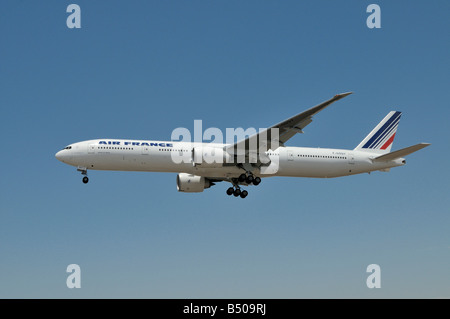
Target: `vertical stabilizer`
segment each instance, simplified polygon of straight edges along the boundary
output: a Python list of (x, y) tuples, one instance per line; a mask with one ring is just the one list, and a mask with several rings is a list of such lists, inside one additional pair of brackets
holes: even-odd
[(374, 151), (380, 153), (386, 153), (390, 152), (393, 143), (400, 119), (402, 113), (398, 111), (391, 111), (365, 138), (355, 149), (361, 151), (367, 150), (368, 151)]

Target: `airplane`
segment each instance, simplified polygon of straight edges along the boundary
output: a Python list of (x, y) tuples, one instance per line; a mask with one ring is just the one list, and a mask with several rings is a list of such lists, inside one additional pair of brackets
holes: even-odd
[[(227, 195), (244, 198), (248, 196), (248, 191), (240, 188), (242, 186), (259, 185), (263, 177), (283, 176), (319, 178), (333, 178), (377, 171), (388, 172), (391, 168), (407, 164), (404, 157), (431, 144), (421, 143), (391, 152), (394, 139), (402, 112), (390, 111), (376, 127), (352, 150), (343, 149), (313, 148), (284, 146), (286, 142), (296, 134), (303, 133), (303, 129), (312, 122), (312, 117), (331, 104), (353, 93), (347, 92), (336, 95), (330, 99), (266, 129), (233, 143), (210, 143), (175, 141), (158, 141), (102, 138), (73, 143), (56, 153), (55, 157), (61, 162), (77, 167), (83, 176), (83, 183), (88, 183), (87, 170), (94, 170), (164, 172), (178, 173), (176, 180), (178, 192), (199, 193), (221, 181), (229, 182), (233, 185), (226, 190)], [(184, 161), (173, 161), (176, 156), (182, 157)], [(211, 160), (213, 154), (215, 161)]]

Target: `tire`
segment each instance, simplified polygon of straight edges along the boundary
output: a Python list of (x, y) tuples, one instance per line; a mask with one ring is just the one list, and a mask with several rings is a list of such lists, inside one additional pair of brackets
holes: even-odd
[(244, 182), (245, 181), (247, 177), (246, 178), (246, 174), (242, 173), (244, 174), (241, 174), (238, 178), (239, 182)]
[(247, 184), (252, 184), (254, 180), (254, 179), (253, 175), (249, 175), (246, 179)]
[(235, 189), (233, 193), (234, 196), (236, 197), (240, 195), (241, 194), (241, 190), (238, 188), (239, 189)]
[(84, 176), (82, 180), (83, 183), (86, 184), (88, 183), (89, 179), (87, 176)]
[(240, 195), (241, 198), (243, 198), (247, 197), (248, 193), (246, 190), (243, 190)]
[(226, 192), (228, 196), (229, 194), (229, 196), (232, 195), (234, 193), (234, 189), (235, 188), (232, 187), (228, 188)]
[(255, 186), (260, 184), (261, 182), (261, 178), (259, 177), (255, 177), (255, 178), (253, 182), (253, 183)]

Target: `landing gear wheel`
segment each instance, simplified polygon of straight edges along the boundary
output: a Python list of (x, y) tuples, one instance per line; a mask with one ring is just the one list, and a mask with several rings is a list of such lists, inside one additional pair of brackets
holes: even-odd
[(247, 197), (248, 193), (246, 190), (243, 190), (240, 195), (241, 198), (243, 198)]
[(228, 188), (226, 192), (227, 194), (227, 195), (231, 196), (234, 192), (234, 188), (233, 187), (229, 187), (231, 188)]
[(87, 176), (84, 176), (82, 180), (83, 183), (86, 184), (88, 183), (89, 179)]
[(257, 186), (258, 185), (261, 183), (261, 178), (259, 177), (255, 177), (254, 182), (253, 180), (253, 185)]
[(245, 181), (247, 177), (246, 174), (242, 173), (244, 174), (241, 174), (238, 178), (239, 182), (244, 182)]
[(238, 188), (234, 190), (233, 195), (236, 197), (240, 195), (241, 195), (241, 190)]
[(247, 176), (246, 180), (247, 184), (252, 184), (254, 180), (254, 179), (253, 175), (248, 175), (250, 176)]

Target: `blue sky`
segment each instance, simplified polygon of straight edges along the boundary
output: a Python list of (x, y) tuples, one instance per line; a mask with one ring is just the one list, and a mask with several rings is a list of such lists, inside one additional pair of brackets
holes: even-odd
[[(67, 29), (66, 22), (68, 1), (2, 1), (0, 13), (0, 91), (3, 175), (0, 181), (0, 298), (439, 298), (450, 298), (450, 236), (448, 92), (450, 82), (449, 1), (379, 1), (382, 29), (368, 29), (366, 23), (368, 1), (75, 1), (81, 8), (81, 29)], [(89, 171), (90, 183), (84, 186), (76, 169), (58, 162), (53, 156), (59, 149), (73, 142), (103, 137), (168, 140), (175, 127), (193, 128), (194, 119), (203, 119), (203, 127), (266, 127), (346, 90), (356, 92), (317, 115), (304, 134), (289, 141), (291, 146), (354, 148), (391, 109), (404, 112), (392, 150), (427, 141), (433, 145), (408, 157), (408, 165), (384, 173), (380, 172), (336, 179), (271, 178), (250, 189), (246, 200), (226, 197), (224, 182), (197, 195), (176, 192), (175, 174)], [(81, 266), (81, 289), (66, 288), (66, 266), (75, 263)], [(366, 266), (377, 263), (381, 268), (381, 289), (366, 288)]]

